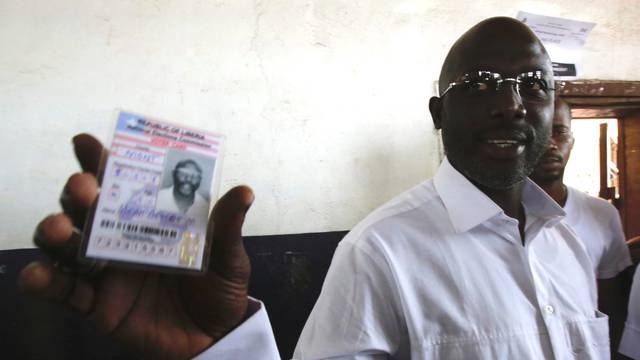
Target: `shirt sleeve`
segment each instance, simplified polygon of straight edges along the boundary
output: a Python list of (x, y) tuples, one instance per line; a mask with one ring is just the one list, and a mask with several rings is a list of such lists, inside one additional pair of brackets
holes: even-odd
[(192, 359), (196, 360), (226, 360), (249, 359), (279, 360), (280, 358), (266, 310), (262, 302), (252, 298), (249, 298), (248, 316), (246, 320), (231, 332), (211, 347)]
[(298, 341), (293, 357), (296, 360), (321, 359), (386, 359), (396, 354), (400, 341), (408, 338), (397, 304), (397, 294), (384, 256), (377, 251), (343, 240), (336, 251), (319, 297)]
[(636, 270), (634, 276), (628, 306), (628, 313), (624, 331), (621, 340), (618, 351), (621, 353), (634, 359), (640, 359), (640, 272)]
[(616, 209), (611, 207), (611, 212), (610, 220), (608, 225), (611, 236), (610, 243), (602, 257), (598, 267), (597, 276), (598, 279), (607, 279), (615, 277), (623, 270), (632, 264), (628, 247), (627, 245), (620, 218)]

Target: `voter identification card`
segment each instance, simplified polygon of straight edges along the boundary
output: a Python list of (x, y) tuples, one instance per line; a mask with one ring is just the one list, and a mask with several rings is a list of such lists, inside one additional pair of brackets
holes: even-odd
[(224, 136), (212, 132), (190, 128), (141, 115), (118, 110), (115, 129), (107, 158), (102, 161), (102, 180), (101, 189), (94, 211), (88, 216), (82, 254), (86, 258), (199, 272), (206, 270), (209, 254), (206, 233), (209, 212), (217, 194), (217, 186), (221, 165)]

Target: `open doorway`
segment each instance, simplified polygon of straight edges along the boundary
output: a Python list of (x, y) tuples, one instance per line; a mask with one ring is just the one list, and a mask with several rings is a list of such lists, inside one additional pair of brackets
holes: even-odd
[[(573, 119), (572, 126), (576, 139), (576, 143), (569, 162), (565, 178), (567, 183), (596, 196), (604, 198), (612, 202), (619, 210), (627, 239), (640, 235), (640, 81), (631, 81), (586, 80), (566, 82), (559, 95), (570, 105)], [(579, 143), (586, 146), (585, 150), (577, 147)], [(593, 181), (598, 173), (598, 181)], [(597, 135), (598, 141), (593, 140)]]
[(618, 120), (614, 118), (606, 118), (604, 119), (577, 119), (572, 121), (572, 130), (575, 141), (571, 155), (565, 171), (564, 182), (568, 185), (592, 196), (605, 198), (614, 202), (620, 197), (619, 184), (618, 149)]

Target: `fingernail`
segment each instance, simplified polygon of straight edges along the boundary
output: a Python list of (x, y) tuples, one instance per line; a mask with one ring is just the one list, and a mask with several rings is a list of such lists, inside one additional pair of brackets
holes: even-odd
[(23, 271), (27, 271), (28, 272), (32, 271), (32, 269), (40, 266), (40, 263), (36, 262), (32, 262), (23, 268)]
[(251, 204), (249, 204), (249, 205), (245, 207), (244, 211), (245, 215), (249, 210), (251, 208)]
[(18, 287), (21, 292), (26, 293), (31, 293), (35, 291), (42, 286), (42, 284), (49, 281), (48, 273), (41, 268), (41, 263), (37, 262), (32, 262), (26, 266), (22, 269), (20, 277), (18, 279)]
[(251, 207), (255, 199), (255, 196), (252, 194), (247, 205), (244, 210), (245, 213), (247, 213)]
[(72, 142), (72, 143), (74, 146), (77, 145), (77, 140), (79, 139), (80, 135), (75, 135), (74, 137), (73, 135)]

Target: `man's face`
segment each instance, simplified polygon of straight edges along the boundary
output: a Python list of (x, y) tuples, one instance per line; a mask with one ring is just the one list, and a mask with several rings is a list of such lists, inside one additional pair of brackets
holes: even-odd
[(570, 110), (566, 104), (558, 102), (556, 108), (553, 123), (552, 135), (546, 153), (543, 155), (531, 176), (536, 183), (542, 184), (551, 182), (562, 179), (574, 142), (574, 139), (571, 130), (571, 119)]
[(187, 163), (187, 164), (174, 170), (173, 175), (174, 184), (174, 188), (181, 194), (185, 196), (192, 196), (199, 187), (201, 180), (201, 174), (198, 168), (191, 164)]
[[(533, 97), (517, 92), (513, 82), (503, 82), (499, 90), (476, 92), (463, 86), (454, 87), (442, 97), (441, 110), (435, 124), (441, 126), (443, 143), (449, 160), (454, 167), (474, 183), (492, 189), (509, 189), (526, 178), (530, 174), (541, 155), (545, 152), (551, 131), (551, 121), (553, 114), (553, 91), (548, 91), (548, 95)], [(513, 41), (499, 44), (488, 42), (473, 44), (465, 51), (465, 55), (453, 72), (451, 81), (456, 81), (459, 76), (484, 70), (501, 74), (503, 78), (515, 78), (522, 73), (540, 70), (549, 87), (553, 89), (552, 73), (549, 59), (538, 45), (519, 41)]]

